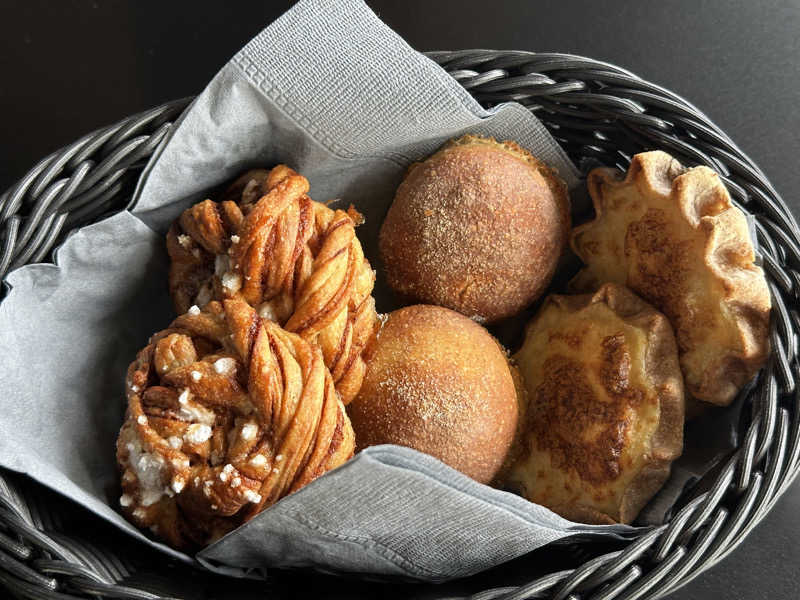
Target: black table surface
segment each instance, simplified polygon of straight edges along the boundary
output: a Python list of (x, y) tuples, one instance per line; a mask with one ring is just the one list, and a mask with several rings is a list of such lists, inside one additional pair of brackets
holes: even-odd
[[(484, 48), (569, 52), (612, 62), (683, 95), (707, 113), (756, 161), (796, 213), (800, 215), (800, 0), (774, 0), (768, 3), (745, 0), (694, 0), (651, 2), (599, 2), (591, 0), (446, 0), (372, 0), (367, 3), (417, 50)], [(6, 0), (0, 4), (0, 189), (8, 188), (40, 158), (89, 131), (165, 101), (198, 93), (215, 72), (250, 38), (293, 3), (283, 0), (244, 2), (195, 1), (191, 2)], [(728, 558), (671, 596), (675, 600), (694, 598), (796, 599), (800, 582), (800, 484), (794, 484), (766, 518)], [(380, 587), (329, 585), (310, 577), (314, 597), (403, 596)], [(233, 598), (236, 590), (218, 582), (208, 597)], [(291, 585), (292, 597), (307, 598), (312, 589)]]

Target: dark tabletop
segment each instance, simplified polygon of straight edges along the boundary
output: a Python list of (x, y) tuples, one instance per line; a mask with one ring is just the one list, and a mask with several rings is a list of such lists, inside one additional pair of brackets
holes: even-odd
[[(484, 48), (569, 52), (615, 63), (686, 97), (716, 121), (757, 163), (796, 212), (800, 211), (800, 0), (774, 0), (769, 3), (746, 0), (694, 0), (650, 2), (608, 2), (569, 0), (446, 0), (368, 1), (377, 14), (418, 50)], [(250, 2), (195, 1), (191, 2), (5, 0), (0, 5), (0, 190), (7, 188), (39, 159), (93, 129), (168, 100), (196, 94), (232, 54), (292, 3), (281, 0)], [(693, 598), (796, 599), (800, 582), (800, 484), (795, 484), (747, 539), (727, 559), (670, 597), (676, 600)], [(346, 588), (336, 585), (335, 597), (347, 598)], [(366, 588), (370, 596), (383, 595), (380, 586)], [(316, 584), (316, 597), (324, 597), (324, 585)], [(299, 587), (293, 597), (308, 597)], [(214, 597), (232, 597), (218, 590)]]

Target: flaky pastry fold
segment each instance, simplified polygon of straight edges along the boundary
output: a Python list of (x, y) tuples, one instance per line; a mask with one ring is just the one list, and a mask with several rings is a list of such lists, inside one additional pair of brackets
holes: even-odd
[(363, 218), (354, 210), (334, 210), (308, 197), (309, 182), (283, 164), (271, 170), (257, 169), (246, 172), (231, 185), (218, 203), (208, 199), (187, 209), (168, 231), (167, 246), (171, 261), (169, 280), (170, 291), (177, 311), (182, 314), (194, 305), (202, 307), (212, 300), (241, 297), (262, 315), (320, 347), (337, 389), (346, 405), (360, 389), (365, 367), (361, 354), (378, 325), (372, 293), (375, 275), (364, 255), (354, 230)]
[(154, 335), (129, 368), (127, 379), (127, 413), (117, 441), (117, 460), (121, 474), (123, 494), (120, 501), (124, 515), (138, 527), (147, 528), (176, 548), (191, 549), (211, 543), (275, 502), (349, 459), (354, 451), (354, 434), (319, 348), (261, 316), (241, 298), (210, 302), (202, 311), (196, 308), (177, 318), (169, 328)]

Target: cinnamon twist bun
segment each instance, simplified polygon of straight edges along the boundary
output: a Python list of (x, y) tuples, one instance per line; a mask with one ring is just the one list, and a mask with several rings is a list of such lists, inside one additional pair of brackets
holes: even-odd
[(168, 232), (167, 245), (171, 260), (169, 281), (171, 294), (177, 310), (182, 313), (194, 305), (201, 307), (215, 299), (241, 297), (263, 317), (274, 321), (320, 347), (337, 389), (346, 405), (357, 393), (366, 370), (360, 354), (379, 325), (371, 292), (376, 278), (355, 234), (355, 227), (363, 219), (356, 210), (333, 210), (308, 198), (309, 181), (283, 164), (269, 171), (261, 169), (249, 171), (234, 181), (218, 202), (206, 200), (186, 210)]
[(135, 525), (148, 528), (176, 548), (192, 548), (212, 542), (288, 494), (349, 459), (354, 451), (354, 434), (319, 348), (257, 314), (242, 298), (209, 303), (203, 311), (196, 308), (177, 318), (168, 329), (154, 335), (129, 368), (127, 382), (128, 410), (117, 441), (117, 459), (122, 475), (122, 510)]

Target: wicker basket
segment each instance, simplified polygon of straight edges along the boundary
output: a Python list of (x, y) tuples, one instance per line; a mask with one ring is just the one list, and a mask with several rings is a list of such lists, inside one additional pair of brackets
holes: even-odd
[[(540, 598), (654, 598), (666, 595), (725, 557), (759, 522), (794, 479), (800, 460), (800, 410), (796, 388), (800, 318), (795, 308), (800, 292), (800, 232), (790, 211), (758, 167), (699, 110), (680, 97), (615, 66), (585, 58), (561, 54), (477, 50), (429, 53), (484, 106), (511, 100), (522, 103), (541, 119), (577, 165), (599, 162), (625, 169), (634, 153), (650, 149), (665, 149), (686, 164), (705, 164), (720, 173), (737, 206), (755, 216), (756, 231), (773, 300), (772, 358), (745, 393), (739, 448), (721, 464), (711, 485), (685, 493), (668, 522), (637, 539), (617, 546), (575, 545), (565, 554), (557, 572), (542, 572), (542, 560), (517, 559), (511, 576), (497, 587), (498, 573), (474, 577), (456, 593), (486, 600)], [(22, 599), (200, 597), (193, 581), (207, 582), (210, 576), (170, 564), (117, 534), (89, 515), (23, 477), (0, 472), (0, 584)], [(43, 261), (68, 231), (126, 207), (134, 182), (174, 120), (188, 104), (188, 99), (166, 104), (90, 134), (39, 162), (19, 183), (0, 197), (0, 277), (19, 265)], [(279, 572), (274, 582), (231, 583), (225, 597), (267, 591), (271, 597), (282, 597), (283, 584), (300, 590), (296, 574)], [(344, 581), (356, 592), (366, 584)], [(372, 584), (364, 594), (375, 595), (380, 591)]]

